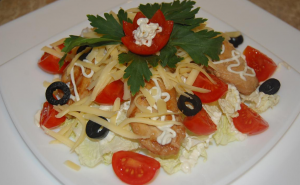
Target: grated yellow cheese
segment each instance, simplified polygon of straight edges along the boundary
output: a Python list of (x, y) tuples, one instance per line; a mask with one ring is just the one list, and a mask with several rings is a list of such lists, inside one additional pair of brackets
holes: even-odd
[(76, 171), (78, 171), (82, 168), (80, 166), (69, 160), (66, 160), (64, 163), (65, 165), (75, 170)]
[(45, 46), (42, 48), (42, 52), (43, 51), (59, 58), (62, 58), (64, 54), (64, 53), (58, 51), (47, 46)]
[(84, 117), (85, 118), (95, 122), (105, 127), (116, 134), (117, 134), (123, 137), (130, 139), (138, 139), (147, 138), (149, 137), (141, 136), (137, 135), (130, 131), (124, 129), (119, 126), (117, 126), (108, 122), (107, 121), (96, 116), (91, 114), (85, 114)]

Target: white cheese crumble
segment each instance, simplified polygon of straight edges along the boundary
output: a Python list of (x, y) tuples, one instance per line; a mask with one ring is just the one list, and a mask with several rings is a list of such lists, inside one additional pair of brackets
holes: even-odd
[(134, 37), (135, 41), (135, 44), (140, 45), (138, 46), (145, 45), (149, 47), (152, 45), (152, 41), (153, 39), (156, 35), (156, 33), (162, 32), (162, 27), (160, 27), (158, 23), (149, 23), (148, 25), (149, 19), (147, 18), (141, 18), (137, 20), (137, 24), (140, 26), (135, 30), (133, 32)]

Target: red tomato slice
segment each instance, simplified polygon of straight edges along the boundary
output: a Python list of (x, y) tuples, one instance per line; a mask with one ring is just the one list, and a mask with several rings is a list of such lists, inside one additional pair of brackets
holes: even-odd
[(112, 82), (105, 87), (97, 96), (95, 100), (95, 102), (100, 103), (98, 104), (113, 105), (115, 100), (119, 97), (121, 99), (121, 103), (123, 101), (124, 89), (124, 84), (121, 80), (117, 80), (113, 82)]
[(140, 12), (138, 12), (135, 17), (132, 24), (125, 21), (123, 21), (123, 29), (126, 36), (121, 39), (123, 43), (131, 52), (142, 55), (149, 55), (154, 54), (162, 49), (167, 43), (172, 32), (173, 26), (173, 21), (166, 21), (164, 16), (161, 10), (158, 10), (154, 15), (149, 21), (151, 23), (158, 23), (162, 28), (162, 32), (156, 34), (152, 41), (152, 45), (149, 47), (145, 45), (140, 46), (136, 44), (135, 43), (133, 32), (135, 30), (139, 27), (136, 21), (140, 18), (147, 18)]
[[(41, 58), (38, 63), (38, 66), (46, 72), (48, 73), (55, 74), (59, 74), (63, 73), (64, 69), (66, 68), (69, 63), (70, 62), (65, 61), (63, 66), (60, 69), (59, 66), (59, 62), (60, 58), (57, 57), (45, 52)], [(62, 44), (58, 45), (59, 48), (62, 49), (64, 48), (64, 44)]]
[(243, 103), (241, 105), (241, 109), (238, 111), (239, 115), (238, 117), (234, 118), (233, 117), (233, 122), (237, 130), (245, 134), (252, 135), (258, 134), (266, 130), (269, 126), (269, 125), (260, 115), (250, 108)]
[(227, 91), (228, 89), (228, 85), (221, 80), (215, 76), (210, 74), (209, 75), (216, 83), (217, 84), (212, 83), (203, 73), (199, 73), (199, 74), (193, 85), (193, 86), (202, 88), (207, 89), (212, 91), (208, 93), (204, 93), (194, 92), (195, 96), (196, 95), (201, 99), (202, 103), (210, 103), (215, 101), (222, 97)]
[(40, 126), (45, 126), (47, 128), (54, 128), (58, 126), (64, 122), (66, 118), (65, 116), (61, 118), (57, 118), (54, 116), (58, 114), (58, 112), (57, 111), (53, 109), (53, 105), (47, 102), (45, 102), (42, 109), (40, 119)]
[(112, 166), (115, 173), (118, 177), (120, 179), (124, 182), (130, 184), (138, 185), (140, 184), (144, 184), (150, 181), (155, 176), (156, 172), (160, 167), (160, 163), (154, 159), (150, 157), (144, 155), (129, 151), (120, 151), (115, 153), (114, 152), (112, 159)]
[(188, 116), (184, 119), (183, 123), (186, 127), (188, 129), (194, 133), (198, 135), (208, 135), (216, 131), (217, 129), (217, 125), (213, 122), (208, 114), (203, 107), (200, 112), (199, 112), (194, 116)]
[(253, 68), (256, 73), (256, 76), (259, 82), (261, 82), (267, 80), (275, 71), (277, 67), (276, 63), (270, 58), (256, 49), (251, 47), (252, 46), (247, 46), (244, 51), (243, 54), (245, 55), (246, 59), (246, 61), (249, 67)]

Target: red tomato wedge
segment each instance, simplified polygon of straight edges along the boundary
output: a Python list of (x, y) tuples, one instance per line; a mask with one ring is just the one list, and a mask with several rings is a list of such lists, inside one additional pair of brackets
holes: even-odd
[(123, 101), (124, 89), (124, 84), (121, 80), (117, 80), (113, 82), (112, 82), (105, 87), (97, 96), (95, 100), (95, 102), (100, 103), (98, 104), (113, 105), (115, 100), (119, 97), (121, 99), (121, 103)]
[(198, 135), (208, 135), (216, 131), (217, 129), (217, 125), (213, 122), (208, 114), (203, 107), (200, 112), (199, 112), (194, 116), (188, 116), (184, 119), (183, 123), (186, 127), (188, 129), (194, 133)]
[(129, 151), (121, 151), (114, 153), (112, 159), (112, 166), (115, 173), (118, 177), (118, 178), (124, 182), (129, 184), (136, 185), (144, 184), (152, 180), (156, 173), (156, 172), (160, 167), (160, 163), (154, 159), (150, 157), (144, 155)]
[(233, 122), (237, 130), (245, 134), (252, 135), (253, 135), (261, 133), (266, 130), (269, 126), (269, 125), (260, 115), (243, 103), (241, 105), (241, 109), (238, 111), (239, 115), (238, 117), (234, 118), (233, 117)]
[(227, 91), (228, 89), (228, 85), (221, 80), (215, 76), (210, 74), (209, 75), (216, 83), (217, 84), (212, 83), (203, 73), (199, 73), (193, 85), (193, 86), (202, 88), (207, 89), (212, 91), (208, 93), (204, 93), (194, 92), (195, 96), (196, 95), (201, 99), (202, 103), (210, 103), (215, 101), (222, 97)]
[(54, 128), (58, 126), (64, 122), (66, 118), (65, 116), (61, 118), (57, 118), (55, 117), (58, 113), (57, 111), (53, 109), (53, 105), (48, 102), (45, 102), (43, 105), (43, 106), (40, 117), (40, 126), (46, 126), (44, 127), (51, 129), (49, 128)]
[(245, 55), (247, 64), (249, 67), (253, 68), (256, 74), (256, 76), (259, 82), (261, 82), (267, 80), (275, 71), (277, 67), (276, 63), (270, 58), (256, 49), (250, 46), (247, 46), (244, 51), (243, 54)]
[[(60, 58), (57, 57), (45, 52), (39, 61), (38, 64), (39, 67), (46, 72), (52, 74), (59, 74), (63, 73), (64, 69), (66, 68), (69, 63), (70, 62), (65, 61), (63, 66), (60, 69), (59, 66), (59, 62)], [(62, 44), (58, 46), (61, 49), (65, 46)]]
[(136, 21), (140, 18), (147, 18), (140, 12), (138, 12), (135, 17), (132, 24), (125, 21), (123, 21), (123, 29), (126, 37), (122, 37), (122, 41), (125, 46), (132, 52), (141, 55), (149, 55), (154, 54), (162, 49), (167, 43), (172, 32), (173, 28), (173, 21), (167, 21), (164, 16), (161, 10), (158, 10), (154, 15), (149, 21), (149, 23), (158, 23), (162, 28), (162, 32), (156, 33), (156, 34), (152, 41), (152, 45), (149, 47), (145, 45), (139, 45), (135, 44), (135, 40), (134, 38), (133, 31), (137, 29), (139, 26)]

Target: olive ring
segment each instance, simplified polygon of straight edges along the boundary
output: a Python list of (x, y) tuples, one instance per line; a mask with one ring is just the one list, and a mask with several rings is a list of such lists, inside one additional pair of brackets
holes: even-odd
[[(109, 129), (106, 128), (101, 125), (90, 120), (89, 120), (86, 125), (86, 133), (89, 138), (93, 138), (102, 139), (106, 137), (109, 132)], [(101, 116), (99, 117), (107, 121), (108, 120), (104, 117)], [(101, 126), (102, 128), (100, 131)]]
[[(195, 95), (189, 93), (185, 93), (191, 97), (188, 97), (181, 95), (178, 100), (177, 105), (179, 109), (184, 115), (188, 116), (192, 116), (196, 115), (200, 110), (201, 112), (202, 107), (202, 103), (199, 97)], [(186, 104), (187, 101), (193, 105), (193, 109), (189, 108)]]
[[(53, 82), (47, 89), (45, 95), (48, 102), (53, 105), (63, 105), (67, 103), (70, 98), (71, 93), (69, 87), (64, 83), (60, 81), (56, 81), (58, 82)], [(53, 92), (58, 89), (61, 90), (62, 90), (64, 94), (63, 97), (58, 100), (55, 99), (53, 95)]]
[(259, 87), (259, 92), (262, 92), (266, 94), (271, 95), (276, 94), (280, 88), (281, 84), (280, 84), (279, 80), (278, 80), (274, 78), (271, 78), (267, 80)]

